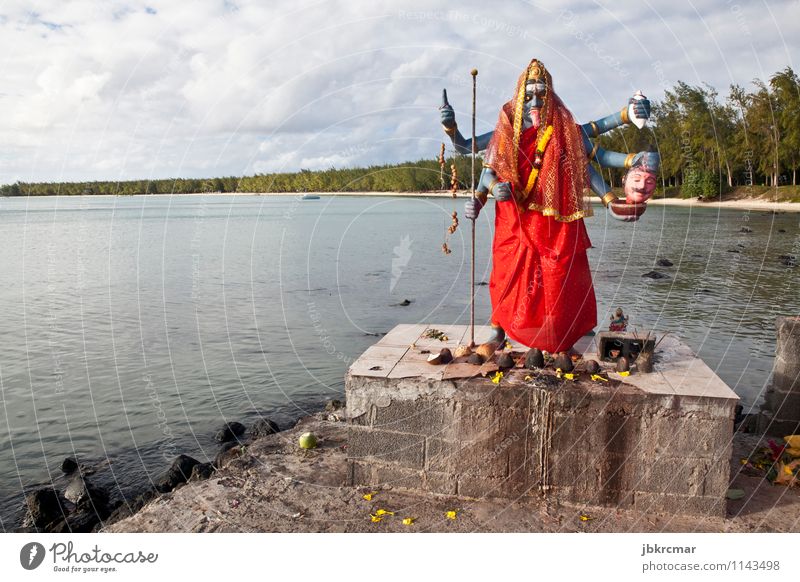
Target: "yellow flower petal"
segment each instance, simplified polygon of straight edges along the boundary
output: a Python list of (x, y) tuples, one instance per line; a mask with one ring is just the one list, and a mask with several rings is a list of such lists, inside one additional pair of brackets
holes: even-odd
[(457, 518), (457, 514), (458, 510), (451, 510), (446, 512), (446, 517), (449, 519), (454, 520)]
[(594, 519), (588, 515), (582, 514), (580, 516), (580, 520), (584, 522)]
[(626, 377), (630, 375), (630, 371), (622, 371), (617, 373), (622, 377)]
[(414, 522), (416, 518), (409, 517), (402, 519), (402, 523), (405, 525), (412, 525)]
[(786, 466), (784, 466), (783, 469), (785, 474), (790, 475), (794, 474), (793, 473), (792, 469), (790, 467)]
[(390, 515), (394, 515), (394, 512), (388, 511), (383, 509), (379, 509), (374, 513), (378, 516)]
[(596, 374), (592, 374), (590, 378), (594, 381), (599, 381), (608, 382), (608, 379)]
[(493, 377), (491, 379), (492, 383), (497, 384), (499, 384), (504, 375), (502, 371), (497, 371)]
[(533, 378), (529, 375), (526, 375), (524, 379), (526, 381), (531, 381), (532, 379)]
[(371, 517), (371, 521), (375, 523), (380, 522), (383, 518), (379, 516), (372, 514), (369, 516)]
[(573, 381), (576, 379), (576, 374), (572, 373), (565, 373), (563, 377), (567, 379)]
[(364, 500), (371, 501), (373, 497), (373, 496), (377, 494), (377, 492), (371, 492), (363, 495), (362, 497)]
[(800, 435), (789, 435), (784, 437), (784, 441), (788, 444), (789, 448), (793, 448), (797, 449), (800, 448)]

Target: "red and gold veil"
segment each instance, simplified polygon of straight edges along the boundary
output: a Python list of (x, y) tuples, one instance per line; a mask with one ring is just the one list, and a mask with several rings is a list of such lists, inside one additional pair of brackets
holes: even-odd
[[(514, 98), (503, 106), (492, 138), (486, 149), (484, 165), (491, 168), (501, 181), (510, 181), (520, 211), (533, 210), (567, 223), (591, 215), (588, 204), (584, 204), (583, 195), (588, 183), (587, 157), (580, 130), (570, 112), (553, 90), (551, 75), (540, 61), (533, 59), (518, 80)], [(546, 87), (538, 128), (523, 130), (523, 119), (526, 85), (530, 81), (543, 81)], [(545, 147), (538, 176), (532, 189), (526, 193), (526, 188), (533, 163), (535, 149), (547, 127), (552, 127), (552, 133)]]

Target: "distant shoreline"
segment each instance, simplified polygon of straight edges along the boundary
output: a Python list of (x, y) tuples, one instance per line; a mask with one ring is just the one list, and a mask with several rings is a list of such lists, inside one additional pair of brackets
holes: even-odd
[(701, 201), (697, 198), (684, 199), (680, 198), (661, 198), (650, 200), (647, 204), (665, 206), (675, 206), (697, 208), (717, 208), (741, 210), (766, 211), (778, 210), (788, 212), (800, 212), (800, 203), (796, 202), (772, 201), (760, 199), (739, 199), (707, 202)]
[[(336, 196), (404, 197), (411, 198), (454, 198), (450, 191), (428, 191), (426, 192), (292, 192), (272, 193), (238, 192), (191, 193), (181, 194), (144, 194), (122, 195), (87, 195), (91, 197), (153, 197), (157, 198), (170, 197), (219, 196), (245, 196), (290, 197), (300, 199), (307, 194), (320, 196), (322, 198)], [(697, 208), (716, 208), (746, 211), (767, 211), (800, 212), (800, 202), (772, 201), (761, 198), (742, 198), (719, 201), (704, 202), (696, 198), (659, 198), (650, 200), (648, 204), (655, 206), (671, 206)], [(78, 196), (54, 196), (30, 196), (30, 198), (74, 198)], [(460, 190), (455, 198), (466, 199), (470, 195)], [(592, 203), (596, 205), (600, 203), (599, 199), (592, 197)]]

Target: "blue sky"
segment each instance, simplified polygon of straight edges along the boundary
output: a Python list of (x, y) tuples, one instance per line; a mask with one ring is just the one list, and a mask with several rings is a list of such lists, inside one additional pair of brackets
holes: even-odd
[(260, 1), (220, 0), (117, 2), (91, 0), (0, 2), (0, 182), (121, 179), (234, 175), (385, 163), (436, 157), (442, 137), (437, 112), (442, 87), (446, 88), (463, 127), (469, 126), (470, 68), (478, 67), (478, 130), (487, 131), (494, 125), (500, 105), (511, 97), (517, 76), (532, 57), (540, 58), (553, 73), (555, 89), (581, 122), (621, 109), (637, 88), (656, 100), (680, 79), (691, 84), (709, 83), (725, 94), (730, 83), (747, 84), (790, 65), (797, 70), (800, 6), (797, 1), (592, 2), (520, 1), (501, 2)]

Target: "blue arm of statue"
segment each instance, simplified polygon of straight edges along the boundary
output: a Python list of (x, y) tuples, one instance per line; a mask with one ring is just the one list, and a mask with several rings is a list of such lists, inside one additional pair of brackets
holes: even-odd
[(595, 194), (601, 198), (607, 194), (611, 190), (604, 181), (602, 177), (592, 165), (588, 165), (588, 169), (590, 182), (590, 188)]
[[(618, 127), (626, 124), (628, 104), (626, 106), (616, 113), (607, 116), (599, 120), (590, 122), (581, 126), (583, 131), (584, 135), (590, 138), (595, 138), (602, 134)], [(651, 109), (651, 105), (649, 99), (636, 99), (630, 98), (629, 103), (634, 105), (634, 115), (638, 118), (649, 119)]]
[[(624, 168), (644, 163), (651, 168), (657, 169), (661, 160), (657, 153), (647, 152), (638, 152), (629, 159), (629, 154), (605, 150), (592, 142), (590, 138), (595, 138), (604, 133), (625, 124), (628, 114), (627, 104), (623, 109), (600, 120), (587, 123), (581, 126), (584, 145), (589, 156), (590, 160), (597, 160), (601, 167)], [(637, 99), (631, 98), (628, 105), (633, 104), (634, 115), (638, 118), (649, 119), (651, 108), (649, 99)]]
[(599, 163), (601, 167), (622, 168), (628, 168), (635, 165), (643, 164), (656, 171), (660, 164), (660, 155), (656, 152), (638, 152), (628, 159), (630, 154), (606, 150), (597, 144), (593, 144), (584, 132), (583, 137), (584, 144), (590, 160), (595, 160)]
[[(445, 131), (451, 138), (455, 151), (461, 154), (471, 154), (472, 148), (472, 139), (465, 139), (458, 129), (453, 108), (448, 102), (447, 97), (446, 89), (443, 89), (442, 100), (442, 104), (439, 109), (440, 110), (441, 122)], [(485, 150), (494, 132), (488, 132), (484, 134), (476, 136), (476, 152)]]

